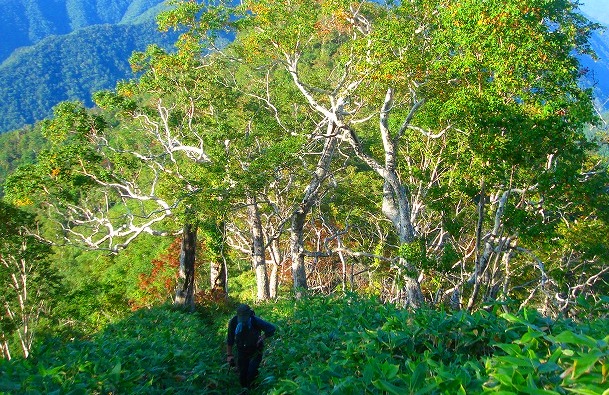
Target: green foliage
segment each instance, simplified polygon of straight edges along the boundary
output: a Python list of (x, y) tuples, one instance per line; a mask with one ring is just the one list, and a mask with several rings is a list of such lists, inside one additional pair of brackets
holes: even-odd
[(256, 282), (255, 273), (248, 268), (252, 265), (248, 262), (242, 261), (244, 262), (236, 262), (241, 266), (232, 271), (228, 281), (228, 290), (231, 297), (244, 302), (255, 301), (256, 297)]
[[(130, 266), (120, 267), (115, 266), (111, 257), (101, 252), (87, 252), (74, 248), (64, 247), (55, 254), (53, 262), (55, 268), (62, 278), (64, 293), (62, 297), (54, 301), (52, 313), (57, 323), (54, 329), (59, 335), (66, 337), (78, 337), (98, 330), (124, 316), (129, 312), (129, 299), (125, 296), (126, 287), (136, 287), (136, 278), (126, 276)], [(137, 266), (138, 262), (131, 262)]]
[(34, 225), (33, 217), (29, 214), (0, 200), (0, 287), (3, 291), (0, 295), (0, 303), (2, 310), (0, 317), (0, 339), (4, 344), (2, 351), (15, 353), (20, 349), (26, 356), (39, 331), (43, 332), (51, 303), (60, 292), (59, 277), (52, 267), (48, 258), (51, 252), (50, 246), (42, 243), (34, 237), (27, 234), (26, 230)]
[(222, 331), (227, 322), (228, 316), (217, 316), (212, 324), (201, 320), (199, 316), (182, 312), (166, 307), (159, 307), (152, 309), (142, 309), (125, 319), (109, 326), (85, 340), (74, 340), (65, 343), (51, 340), (40, 347), (30, 360), (0, 361), (0, 391), (37, 393), (73, 393), (77, 392), (162, 394), (191, 392), (211, 394), (224, 394), (231, 388), (235, 389), (235, 379), (224, 362), (223, 345), (225, 336)]
[(133, 242), (128, 249), (117, 255), (110, 255), (102, 251), (84, 251), (76, 248), (64, 247), (57, 250), (53, 260), (54, 267), (63, 279), (64, 297), (54, 301), (53, 315), (58, 324), (57, 329), (65, 336), (77, 336), (99, 330), (105, 326), (125, 316), (134, 308), (146, 307), (165, 302), (173, 295), (175, 284), (176, 266), (171, 264), (171, 259), (177, 260), (180, 252), (170, 248), (170, 239), (144, 235)]
[[(165, 238), (145, 235), (135, 240), (129, 248), (113, 257), (113, 264), (105, 270), (104, 281), (114, 286), (115, 292), (127, 300), (131, 306), (142, 306), (142, 301), (147, 299), (151, 300), (148, 305), (167, 301), (169, 296), (173, 296), (177, 268), (175, 264), (179, 256), (179, 248), (171, 244), (172, 238)], [(143, 281), (147, 276), (157, 282), (156, 292), (143, 288)], [(159, 261), (160, 267), (155, 266), (155, 261)], [(163, 273), (155, 273), (159, 269)], [(168, 295), (168, 288), (171, 290)]]
[[(181, 243), (181, 239), (175, 239), (166, 249), (167, 240), (160, 240), (156, 237), (145, 237), (135, 241), (129, 250), (129, 254), (121, 254), (118, 258), (131, 268), (130, 272), (137, 275), (137, 287), (133, 285), (134, 275), (123, 280), (128, 290), (132, 290), (129, 297), (129, 304), (134, 308), (148, 307), (163, 302), (169, 302), (175, 294), (176, 279), (179, 262)], [(135, 269), (134, 261), (139, 263)], [(139, 247), (144, 247), (139, 252)], [(124, 255), (129, 256), (124, 260)]]
[(112, 89), (119, 80), (135, 77), (128, 62), (132, 52), (144, 50), (151, 42), (169, 49), (176, 37), (169, 35), (163, 35), (158, 32), (153, 20), (149, 19), (146, 23), (135, 25), (126, 24), (106, 25), (98, 25), (79, 30), (73, 34), (46, 38), (39, 43), (16, 53), (0, 65), (0, 108), (5, 115), (0, 121), (0, 134), (52, 116), (52, 107), (65, 100), (81, 100), (89, 106), (93, 105), (91, 97), (94, 92), (104, 89)]
[(262, 388), (269, 394), (304, 394), (419, 393), (472, 393), (510, 391), (520, 393), (563, 393), (567, 390), (595, 393), (606, 385), (608, 356), (605, 318), (578, 325), (567, 320), (552, 321), (532, 311), (523, 312), (515, 316), (483, 311), (471, 314), (462, 311), (450, 313), (439, 310), (419, 310), (414, 313), (353, 296), (342, 298), (316, 298), (288, 305), (289, 313), (274, 313), (286, 306), (275, 307), (262, 313), (266, 316), (276, 314), (276, 321), (281, 329), (277, 341), (273, 342), (264, 374)]
[[(586, 37), (595, 26), (574, 14), (571, 2), (472, 1), (444, 2), (415, 0), (383, 8), (368, 2), (358, 9), (374, 27), (361, 41), (349, 19), (354, 11), (346, 1), (284, 3), (268, 0), (247, 2), (247, 11), (189, 1), (176, 1), (177, 8), (159, 17), (163, 29), (187, 27), (174, 54), (155, 45), (132, 57), (132, 66), (142, 77), (118, 85), (116, 91), (95, 94), (97, 109), (89, 111), (75, 101), (57, 105), (54, 119), (38, 125), (53, 146), (39, 155), (37, 161), (14, 172), (7, 183), (7, 196), (17, 203), (44, 206), (49, 203), (66, 214), (60, 226), (79, 224), (73, 204), (91, 203), (82, 213), (95, 212), (102, 219), (150, 218), (151, 214), (171, 210), (172, 219), (163, 221), (157, 232), (175, 232), (185, 223), (199, 223), (207, 261), (220, 262), (229, 256), (219, 224), (228, 220), (237, 228), (245, 222), (237, 212), (245, 196), (265, 195), (262, 213), (269, 224), (282, 222), (277, 232), (285, 232), (288, 213), (299, 200), (298, 190), (310, 176), (322, 138), (318, 133), (329, 120), (312, 111), (280, 62), (298, 57), (298, 75), (323, 106), (333, 102), (338, 91), (360, 85), (344, 104), (356, 113), (371, 110), (351, 126), (362, 129), (362, 145), (372, 162), (385, 154), (377, 129), (378, 112), (388, 85), (395, 88), (396, 98), (389, 127), (398, 130), (415, 100), (427, 100), (412, 119), (412, 127), (394, 138), (400, 146), (397, 174), (412, 195), (421, 237), (398, 248), (396, 253), (427, 276), (423, 289), (440, 295), (448, 286), (467, 290), (476, 239), (477, 202), (512, 188), (527, 192), (511, 196), (502, 214), (484, 213), (483, 234), (500, 220), (499, 236), (511, 236), (508, 254), (529, 249), (543, 257), (552, 280), (543, 282), (570, 297), (585, 289), (591, 273), (603, 273), (609, 251), (603, 242), (608, 223), (606, 165), (588, 154), (594, 147), (583, 138), (582, 125), (594, 120), (588, 92), (578, 90), (573, 50), (587, 51)], [(536, 381), (537, 372), (505, 371), (497, 357), (525, 355), (543, 359), (556, 341), (550, 339), (533, 355), (523, 348), (508, 354), (521, 329), (508, 330), (505, 322), (482, 311), (471, 315), (430, 310), (409, 313), (351, 297), (346, 306), (333, 300), (312, 299), (295, 305), (293, 316), (316, 332), (307, 355), (295, 339), (279, 356), (293, 358), (284, 369), (279, 360), (268, 359), (283, 377), (271, 391), (336, 392), (458, 392), (502, 389), (505, 375), (523, 374), (508, 391), (572, 385), (553, 376)], [(62, 250), (57, 264), (71, 290), (56, 310), (59, 317), (78, 321), (83, 331), (97, 330), (125, 316), (128, 305), (147, 306), (167, 297), (168, 266), (157, 260), (167, 245), (146, 239), (119, 257)], [(308, 237), (321, 239), (339, 228), (346, 248), (388, 256), (395, 255), (395, 235), (377, 218), (383, 183), (342, 142), (336, 153), (345, 161), (330, 168), (332, 183), (316, 206), (318, 218), (307, 222)], [(505, 268), (492, 268), (497, 290), (504, 274), (521, 290), (508, 295), (525, 299), (539, 282), (528, 255), (505, 260)], [(369, 290), (384, 286), (390, 267), (362, 254), (362, 273), (372, 271)], [(219, 30), (241, 29), (235, 42), (221, 54), (209, 54), (207, 46)], [(241, 298), (252, 299), (253, 276), (246, 270), (230, 284)], [(125, 190), (151, 191), (151, 195), (125, 203)], [(420, 128), (441, 132), (436, 139), (423, 138)], [(123, 184), (122, 189), (100, 188), (104, 181)], [(353, 323), (358, 329), (325, 335)], [(63, 228), (51, 228), (56, 239), (66, 236)], [(170, 202), (152, 211), (155, 198)], [(478, 191), (481, 179), (489, 186), (485, 195)], [(116, 229), (130, 228), (127, 221), (111, 225)], [(334, 340), (338, 349), (325, 345), (326, 336)], [(310, 314), (321, 311), (325, 319), (314, 320)], [(602, 285), (593, 290), (597, 297), (607, 289)], [(274, 315), (283, 325), (290, 322), (285, 316)], [(245, 12), (237, 19), (228, 18), (231, 12)], [(339, 134), (352, 130), (346, 127), (331, 131)], [(566, 357), (555, 363), (576, 364)], [(596, 362), (604, 364), (603, 347)], [(496, 209), (496, 202), (488, 202), (487, 210)], [(66, 52), (81, 61), (81, 53)], [(349, 123), (350, 112), (339, 114)], [(586, 315), (585, 307), (571, 311)], [(122, 372), (124, 363), (111, 366)], [(495, 255), (488, 261), (503, 263)], [(178, 149), (183, 142), (191, 151)]]
[(510, 344), (499, 342), (494, 346), (502, 351), (485, 362), (490, 377), (485, 384), (485, 390), (492, 392), (505, 392), (559, 394), (567, 390), (572, 393), (604, 393), (609, 375), (609, 337), (603, 327), (606, 327), (606, 320), (594, 320), (586, 324), (575, 325), (567, 321), (552, 322), (533, 312), (525, 312), (523, 316), (516, 316), (505, 314), (501, 316), (510, 323), (506, 330), (522, 337), (514, 339)]
[[(539, 394), (592, 393), (601, 394), (607, 385), (609, 356), (606, 317), (578, 323), (568, 320), (551, 320), (530, 309), (514, 315), (500, 313), (501, 307), (471, 314), (464, 311), (448, 312), (442, 310), (424, 309), (413, 312), (351, 294), (340, 297), (317, 297), (298, 300), (286, 299), (254, 306), (257, 315), (277, 325), (277, 334), (269, 340), (257, 386), (252, 392), (258, 394), (396, 394), (524, 393)], [(236, 376), (223, 361), (227, 320), (233, 315), (233, 303), (205, 306), (197, 314), (187, 313), (164, 306), (140, 310), (84, 339), (65, 341), (50, 338), (38, 346), (30, 359), (0, 360), (0, 391), (19, 393), (53, 392), (182, 393), (228, 394), (238, 392)]]
[(105, 128), (105, 121), (99, 116), (89, 114), (79, 102), (63, 102), (54, 109), (56, 118), (52, 121), (44, 121), (41, 127), (43, 136), (49, 141), (50, 149), (40, 152), (35, 163), (18, 168), (8, 179), (6, 185), (7, 198), (11, 201), (24, 206), (40, 203), (43, 198), (39, 189), (52, 190), (59, 199), (68, 202), (76, 203), (86, 191), (86, 187), (94, 184), (78, 170), (82, 163), (99, 164), (101, 158), (89, 143), (90, 136)]
[[(468, 392), (479, 390), (482, 384), (480, 375), (482, 368), (480, 360), (492, 350), (479, 335), (486, 323), (489, 334), (495, 332), (494, 323), (485, 321), (485, 317), (471, 317), (464, 313), (452, 315), (439, 311), (420, 311), (415, 314), (387, 305), (380, 305), (373, 299), (361, 299), (352, 294), (343, 299), (313, 299), (297, 304), (292, 315), (278, 322), (283, 331), (280, 335), (282, 341), (273, 343), (273, 352), (269, 357), (270, 369), (277, 378), (269, 393), (273, 394), (292, 393), (335, 393), (340, 394), (377, 393), (432, 393), (436, 392), (457, 393), (464, 387)], [(290, 340), (300, 338), (299, 342)]]
[(32, 127), (28, 127), (8, 133), (0, 134), (0, 186), (2, 186), (2, 190), (0, 190), (0, 196), (3, 196), (3, 185), (7, 176), (13, 172), (19, 167), (34, 163), (38, 154), (49, 145), (47, 140), (43, 136), (41, 132), (41, 124)]

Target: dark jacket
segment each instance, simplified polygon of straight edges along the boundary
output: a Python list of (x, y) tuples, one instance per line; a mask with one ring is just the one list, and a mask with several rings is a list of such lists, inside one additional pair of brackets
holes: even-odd
[[(270, 337), (275, 333), (276, 327), (272, 324), (253, 315), (251, 317), (251, 328), (248, 333), (247, 337), (253, 340), (254, 344), (237, 344), (237, 351), (240, 353), (245, 353), (250, 354), (262, 349), (263, 345), (262, 343), (257, 345), (255, 343), (263, 331), (266, 338)], [(236, 314), (229, 322), (227, 337), (227, 345), (232, 346), (235, 344), (238, 337), (235, 332), (236, 332), (238, 321)]]

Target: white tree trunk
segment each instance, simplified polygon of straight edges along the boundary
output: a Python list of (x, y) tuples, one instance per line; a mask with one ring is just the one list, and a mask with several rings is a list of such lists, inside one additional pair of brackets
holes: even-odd
[(261, 220), (257, 200), (255, 195), (250, 195), (247, 200), (248, 204), (248, 221), (251, 229), (252, 245), (252, 265), (256, 275), (257, 291), (257, 300), (265, 300), (269, 299), (269, 282), (266, 267), (265, 250), (265, 246)]
[[(34, 338), (34, 333), (33, 326), (38, 320), (42, 308), (42, 304), (32, 302), (29, 297), (28, 284), (28, 276), (32, 269), (32, 265), (23, 258), (19, 258), (11, 255), (2, 255), (0, 258), (0, 263), (11, 271), (9, 289), (4, 291), (12, 292), (17, 302), (16, 309), (11, 308), (7, 300), (4, 305), (5, 315), (13, 324), (16, 328), (16, 331), (24, 358), (28, 358)], [(10, 352), (7, 339), (4, 333), (2, 335), (2, 352), (5, 357), (10, 358)], [(27, 243), (22, 241), (21, 250), (24, 251), (27, 249)]]
[(11, 360), (11, 356), (8, 344), (8, 342), (5, 337), (4, 333), (2, 333), (2, 338), (0, 342), (0, 350), (2, 351), (1, 355), (3, 359), (10, 360)]
[[(323, 150), (318, 161), (317, 166), (308, 185), (305, 189), (303, 198), (301, 202), (293, 212), (292, 217), (290, 233), (290, 247), (292, 262), (292, 268), (293, 286), (296, 293), (296, 298), (302, 296), (303, 292), (307, 290), (307, 284), (304, 253), (304, 238), (303, 234), (306, 217), (319, 198), (321, 185), (328, 175), (331, 163), (337, 144), (337, 138), (333, 135), (325, 139)], [(333, 130), (333, 125), (329, 125), (328, 129), (332, 134)]]
[(279, 275), (279, 269), (281, 264), (283, 260), (279, 244), (277, 239), (273, 239), (270, 245), (271, 254), (272, 258), (272, 265), (270, 278), (269, 285), (269, 294), (270, 298), (274, 299), (278, 297)]

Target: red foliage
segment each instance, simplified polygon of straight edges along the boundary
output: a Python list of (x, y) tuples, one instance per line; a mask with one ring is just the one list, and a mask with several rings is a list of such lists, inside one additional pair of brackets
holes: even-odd
[(200, 307), (224, 307), (228, 308), (231, 306), (231, 302), (229, 298), (227, 293), (222, 289), (214, 288), (215, 289), (202, 290), (195, 294), (195, 304)]
[(166, 300), (174, 291), (179, 265), (179, 258), (181, 246), (181, 239), (177, 238), (159, 258), (152, 260), (151, 264), (152, 268), (150, 274), (143, 273), (139, 275), (138, 285), (145, 295), (138, 300), (131, 300), (131, 306), (133, 310), (153, 304), (156, 302)]

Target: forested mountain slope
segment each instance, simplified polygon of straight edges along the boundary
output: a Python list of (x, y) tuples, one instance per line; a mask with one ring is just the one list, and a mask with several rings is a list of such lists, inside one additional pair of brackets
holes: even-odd
[(53, 106), (63, 100), (80, 100), (91, 105), (91, 94), (96, 91), (113, 88), (118, 80), (133, 77), (128, 61), (133, 51), (143, 50), (152, 42), (170, 46), (172, 40), (158, 31), (154, 21), (135, 25), (107, 24), (88, 27), (67, 35), (48, 37), (33, 46), (22, 50), (0, 65), (0, 112), (4, 115), (0, 120), (0, 133), (16, 129), (51, 115)]
[[(249, 8), (207, 9), (201, 1), (183, 0), (159, 19), (160, 27), (184, 31), (174, 52), (149, 50), (134, 63), (137, 78), (95, 95), (95, 109), (70, 100), (56, 106), (53, 118), (0, 137), (0, 162), (7, 174), (0, 211), (0, 393), (180, 393), (233, 394), (240, 390), (225, 353), (227, 325), (238, 303), (246, 302), (278, 329), (266, 342), (266, 353), (253, 394), (353, 394), (604, 393), (607, 383), (609, 278), (609, 177), (607, 159), (599, 156), (583, 132), (595, 121), (593, 99), (581, 89), (576, 53), (586, 52), (591, 25), (570, 8), (571, 3), (540, 0), (411, 0), (384, 7), (373, 1), (274, 0), (252, 0)], [(70, 72), (91, 68), (84, 39), (77, 51), (64, 54), (84, 64)], [(210, 31), (233, 34), (231, 44), (209, 48)], [(42, 65), (32, 75), (50, 72)]]
[(128, 60), (133, 52), (145, 49), (147, 45), (154, 43), (169, 47), (174, 40), (158, 32), (156, 28), (155, 16), (164, 6), (162, 0), (106, 0), (88, 1), (82, 0), (16, 1), (0, 0), (0, 83), (0, 112), (4, 115), (0, 121), (0, 133), (19, 128), (50, 116), (53, 106), (64, 100), (79, 100), (89, 104), (92, 92), (114, 87), (118, 80), (132, 77)]
[(63, 35), (87, 26), (99, 24), (135, 23), (143, 18), (151, 19), (151, 15), (161, 8), (164, 0), (19, 0), (0, 0), (0, 55), (1, 62), (10, 56), (14, 50), (20, 47), (32, 45), (51, 35)]

